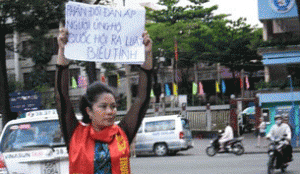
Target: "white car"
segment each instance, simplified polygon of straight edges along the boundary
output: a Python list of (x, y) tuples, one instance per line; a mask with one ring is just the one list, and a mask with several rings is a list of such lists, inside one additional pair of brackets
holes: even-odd
[(10, 121), (6, 124), (2, 132), (0, 142), (0, 174), (6, 174), (8, 173), (15, 174), (65, 174), (69, 173), (69, 163), (68, 154), (60, 128), (58, 117), (56, 110), (40, 110), (38, 111), (27, 112), (25, 118), (22, 118)]
[(154, 153), (158, 156), (163, 156), (168, 154), (170, 155), (174, 155), (178, 152), (187, 150), (194, 147), (194, 143), (193, 145), (192, 135), (191, 131), (189, 127), (189, 122), (187, 118), (182, 117), (179, 115), (169, 115), (166, 116), (147, 117), (143, 119), (141, 126), (137, 132), (135, 146), (135, 150), (137, 154), (144, 153)]

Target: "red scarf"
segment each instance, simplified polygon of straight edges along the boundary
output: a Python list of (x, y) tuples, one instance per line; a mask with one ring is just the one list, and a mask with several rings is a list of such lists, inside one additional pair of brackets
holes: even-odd
[(94, 157), (95, 141), (100, 141), (108, 144), (108, 146), (111, 158), (111, 166), (112, 174), (130, 174), (130, 167), (129, 160), (130, 150), (128, 140), (126, 135), (122, 129), (119, 126), (115, 125), (107, 127), (100, 131), (96, 132), (91, 125), (85, 126), (79, 124), (73, 134), (70, 142), (69, 151), (69, 174), (94, 174)]

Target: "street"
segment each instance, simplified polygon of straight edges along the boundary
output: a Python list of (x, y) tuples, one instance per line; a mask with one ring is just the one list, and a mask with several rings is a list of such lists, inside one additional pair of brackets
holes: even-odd
[[(202, 146), (199, 146), (201, 140), (196, 140), (194, 148), (187, 151), (179, 152), (176, 156), (158, 157), (150, 155), (146, 156), (146, 155), (139, 157), (135, 158), (131, 158), (131, 166), (133, 174), (195, 174), (193, 173), (202, 174), (231, 174), (235, 173), (240, 174), (263, 174), (267, 173), (267, 165), (268, 157), (266, 153), (258, 154), (244, 154), (240, 156), (236, 156), (233, 154), (218, 154), (213, 157), (208, 157), (203, 149), (206, 147)], [(294, 161), (290, 163), (288, 168), (286, 174), (300, 174), (300, 153), (293, 153)], [(208, 140), (202, 140), (207, 142), (204, 143), (208, 145)], [(280, 170), (276, 170), (276, 173), (280, 173)]]

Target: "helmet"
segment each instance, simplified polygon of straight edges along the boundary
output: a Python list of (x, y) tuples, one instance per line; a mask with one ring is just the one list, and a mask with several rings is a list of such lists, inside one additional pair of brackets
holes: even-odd
[(274, 116), (275, 120), (279, 118), (281, 118), (282, 120), (283, 116), (279, 114), (277, 114), (276, 116), (275, 114), (275, 118)]

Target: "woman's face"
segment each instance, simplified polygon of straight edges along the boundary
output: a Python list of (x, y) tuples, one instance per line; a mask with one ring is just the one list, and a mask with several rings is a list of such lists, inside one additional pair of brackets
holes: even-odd
[(92, 125), (96, 131), (99, 131), (105, 127), (110, 126), (114, 124), (115, 114), (116, 116), (117, 108), (116, 101), (114, 97), (111, 93), (103, 93), (97, 97), (96, 102), (92, 105), (92, 109), (91, 109), (87, 107), (87, 113), (89, 114), (90, 118), (92, 121)]

